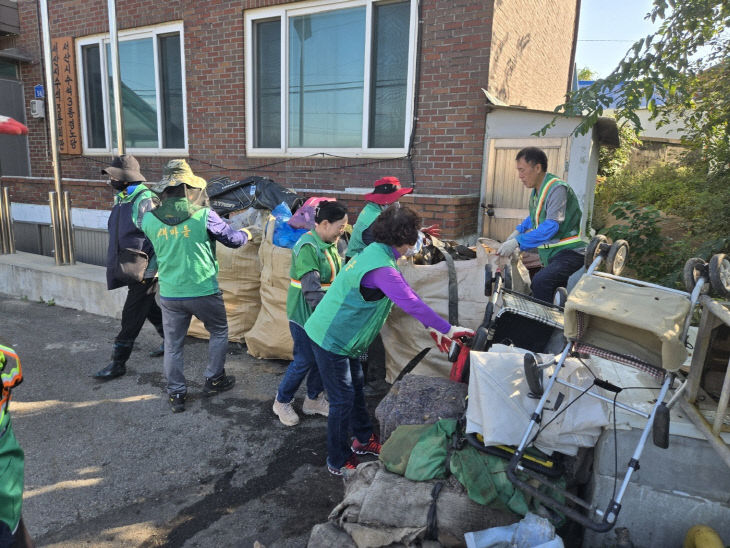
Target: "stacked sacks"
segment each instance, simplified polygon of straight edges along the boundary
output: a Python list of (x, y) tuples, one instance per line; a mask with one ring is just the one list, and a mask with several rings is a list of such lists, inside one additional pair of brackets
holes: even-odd
[(276, 221), (271, 215), (265, 227), (259, 253), (261, 269), (260, 276), (260, 290), (261, 307), (253, 327), (246, 333), (245, 340), (249, 352), (253, 357), (262, 358), (292, 360), (293, 343), (289, 329), (286, 307), (287, 294), (290, 283), (291, 249), (277, 246), (272, 242)]

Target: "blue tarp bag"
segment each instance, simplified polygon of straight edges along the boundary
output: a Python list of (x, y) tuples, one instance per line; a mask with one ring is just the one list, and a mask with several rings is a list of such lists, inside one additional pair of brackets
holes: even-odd
[(271, 211), (275, 219), (275, 226), (273, 238), (274, 245), (281, 247), (292, 248), (303, 234), (307, 232), (307, 229), (294, 229), (286, 222), (292, 217), (292, 213), (288, 205), (283, 201)]

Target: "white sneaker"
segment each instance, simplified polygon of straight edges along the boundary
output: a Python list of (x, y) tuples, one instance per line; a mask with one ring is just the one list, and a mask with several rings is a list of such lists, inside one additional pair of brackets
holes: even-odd
[(302, 408), (303, 412), (308, 415), (318, 414), (327, 417), (329, 413), (329, 403), (325, 396), (325, 392), (321, 392), (316, 399), (310, 399), (306, 395)]
[(287, 426), (293, 426), (299, 424), (299, 418), (291, 403), (281, 403), (275, 398), (273, 406), (273, 411), (278, 417), (281, 423)]

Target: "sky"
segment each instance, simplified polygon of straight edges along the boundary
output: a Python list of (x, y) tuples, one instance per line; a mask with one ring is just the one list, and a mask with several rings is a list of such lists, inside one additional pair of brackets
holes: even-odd
[(582, 0), (576, 56), (576, 64), (579, 70), (587, 66), (601, 78), (608, 76), (618, 64), (635, 41), (655, 31), (659, 26), (643, 18), (652, 8), (652, 0)]

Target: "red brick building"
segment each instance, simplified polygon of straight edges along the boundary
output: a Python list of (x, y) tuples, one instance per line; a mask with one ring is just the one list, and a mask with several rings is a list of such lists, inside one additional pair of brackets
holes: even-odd
[[(439, 222), (446, 237), (461, 237), (476, 234), (485, 137), (485, 102), (482, 87), (507, 104), (550, 110), (562, 102), (571, 85), (580, 0), (310, 0), (292, 3), (279, 0), (189, 1), (117, 0), (117, 11), (127, 152), (137, 156), (149, 181), (158, 178), (167, 159), (185, 156), (196, 173), (206, 178), (224, 175), (237, 179), (260, 174), (309, 195), (331, 190), (359, 211), (362, 202), (351, 188), (368, 187), (380, 176), (394, 175), (416, 191), (402, 201), (423, 213), (425, 223)], [(68, 146), (72, 137), (77, 153), (60, 155), (64, 189), (70, 191), (74, 208), (109, 209), (112, 196), (98, 174), (114, 150), (115, 129), (108, 71), (107, 3), (102, 0), (54, 0), (49, 3), (50, 37), (70, 43), (75, 58), (70, 92), (78, 106), (75, 117), (60, 116)], [(10, 62), (2, 52), (21, 52), (21, 60), (15, 60), (26, 112), (30, 177), (3, 176), (14, 204), (46, 204), (53, 184), (46, 119), (29, 115), (35, 85), (44, 82), (36, 0), (17, 0), (19, 32), (0, 35), (0, 62)]]

